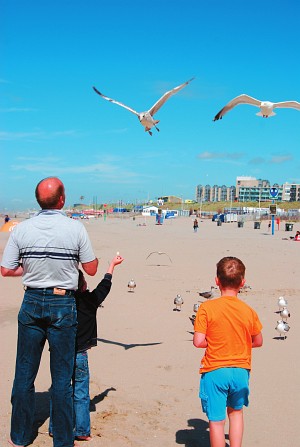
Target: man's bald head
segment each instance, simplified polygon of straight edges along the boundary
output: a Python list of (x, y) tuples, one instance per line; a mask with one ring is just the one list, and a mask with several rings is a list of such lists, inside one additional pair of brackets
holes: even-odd
[(36, 187), (35, 194), (37, 201), (42, 209), (60, 209), (64, 206), (65, 198), (65, 193), (64, 186), (60, 179), (56, 177), (49, 177), (40, 181)]

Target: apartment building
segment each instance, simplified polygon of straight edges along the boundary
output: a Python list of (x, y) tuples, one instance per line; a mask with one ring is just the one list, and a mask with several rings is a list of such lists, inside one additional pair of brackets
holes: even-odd
[(255, 202), (270, 201), (270, 188), (275, 186), (278, 190), (278, 195), (277, 200), (282, 201), (300, 201), (300, 184), (296, 184), (286, 183), (282, 185), (276, 184), (271, 185), (268, 179), (256, 179), (255, 177), (245, 176), (236, 177), (236, 186), (229, 186), (224, 185), (220, 186), (216, 185), (197, 185), (196, 190), (196, 200), (198, 203), (205, 202), (214, 202), (236, 200), (240, 202)]
[(234, 201), (236, 196), (236, 187), (234, 186), (227, 187), (226, 185), (219, 186), (217, 185), (209, 186), (211, 185), (197, 185), (196, 190), (196, 200), (198, 203), (205, 202), (211, 202), (230, 201), (230, 200)]

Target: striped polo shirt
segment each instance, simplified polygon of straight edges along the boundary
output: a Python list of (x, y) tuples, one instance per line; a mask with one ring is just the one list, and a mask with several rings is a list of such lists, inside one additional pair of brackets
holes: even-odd
[(22, 262), (24, 271), (23, 276), (23, 284), (33, 288), (39, 288), (56, 287), (65, 289), (76, 290), (78, 282), (78, 264), (94, 261), (95, 257), (87, 232), (83, 224), (79, 221), (68, 218), (64, 212), (60, 210), (42, 210), (33, 217), (22, 222), (16, 226), (11, 234), (4, 251), (1, 265), (6, 268), (11, 269), (15, 269), (20, 261)]

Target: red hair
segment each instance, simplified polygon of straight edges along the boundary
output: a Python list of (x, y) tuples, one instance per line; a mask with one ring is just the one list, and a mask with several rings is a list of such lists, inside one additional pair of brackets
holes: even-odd
[(245, 275), (245, 266), (241, 260), (235, 257), (223, 257), (217, 264), (217, 276), (219, 280), (221, 285), (225, 288), (239, 288)]

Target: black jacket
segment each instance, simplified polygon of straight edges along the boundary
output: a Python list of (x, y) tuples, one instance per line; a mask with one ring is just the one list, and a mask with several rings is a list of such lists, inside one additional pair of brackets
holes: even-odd
[(111, 289), (112, 281), (112, 274), (106, 273), (103, 279), (93, 291), (86, 290), (85, 292), (76, 292), (75, 294), (77, 310), (77, 322), (78, 320), (77, 334), (76, 351), (79, 352), (83, 351), (97, 345), (97, 321), (96, 316), (98, 308), (105, 299)]

